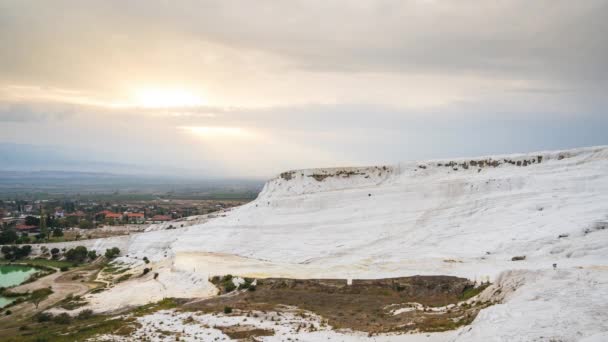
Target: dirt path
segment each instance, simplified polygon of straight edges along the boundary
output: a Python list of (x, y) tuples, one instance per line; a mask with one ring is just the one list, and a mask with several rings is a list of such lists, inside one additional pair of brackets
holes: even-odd
[[(38, 309), (32, 302), (25, 302), (10, 308), (12, 315), (8, 316), (0, 316), (0, 324), (7, 323), (7, 321), (20, 321), (34, 314), (42, 311), (64, 299), (71, 294), (75, 296), (84, 294), (97, 286), (89, 280), (100, 270), (97, 268), (80, 268), (65, 272), (59, 270), (54, 268), (56, 272), (39, 279), (31, 283), (24, 284), (11, 289), (12, 292), (20, 293), (24, 293), (38, 289), (50, 287), (53, 292), (51, 295), (39, 304)], [(96, 262), (91, 265), (96, 265)]]

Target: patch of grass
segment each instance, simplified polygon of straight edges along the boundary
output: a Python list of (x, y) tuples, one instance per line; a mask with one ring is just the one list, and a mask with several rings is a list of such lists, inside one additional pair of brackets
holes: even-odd
[(123, 267), (119, 264), (110, 264), (103, 268), (103, 272), (105, 273), (114, 274), (121, 274), (129, 270), (131, 268), (127, 267)]
[(90, 291), (91, 294), (95, 294), (100, 293), (106, 290), (106, 288), (102, 286), (103, 287), (99, 287), (94, 289)]
[(177, 299), (173, 298), (166, 298), (158, 302), (153, 303), (138, 307), (132, 311), (133, 315), (139, 317), (153, 313), (157, 311), (164, 310), (173, 309), (179, 306), (180, 304)]
[(59, 306), (64, 309), (69, 310), (73, 310), (77, 308), (81, 307), (87, 304), (88, 303), (79, 296), (74, 296), (70, 294), (59, 303)]
[(477, 315), (472, 315), (463, 317), (458, 320), (454, 320), (450, 318), (438, 318), (428, 319), (423, 322), (416, 327), (422, 332), (442, 332), (456, 329), (462, 326), (470, 324), (474, 319)]
[(27, 331), (17, 329), (16, 327), (12, 330), (0, 331), (0, 341), (12, 341), (18, 342), (25, 341), (56, 341), (61, 342), (84, 341), (103, 334), (111, 334), (123, 336), (128, 336), (141, 326), (136, 320), (136, 317), (146, 315), (161, 310), (175, 308), (180, 304), (176, 300), (169, 298), (158, 302), (136, 308), (125, 315), (124, 313), (118, 316), (106, 315), (95, 315), (89, 310), (84, 310), (74, 318), (69, 318), (62, 314), (54, 316), (46, 313), (40, 313), (30, 318)]
[(115, 280), (115, 283), (119, 283), (127, 280), (131, 278), (132, 274), (125, 274), (119, 277)]
[[(68, 267), (73, 266), (71, 262), (60, 260), (55, 260), (39, 258), (34, 259), (29, 259), (13, 262), (11, 264), (20, 264), (30, 266), (38, 266), (58, 268), (64, 267)], [(0, 264), (9, 264), (11, 262), (4, 260), (0, 260)]]
[[(212, 277), (209, 282), (211, 282), (219, 288), (221, 293), (228, 293), (233, 291), (237, 289), (237, 286), (234, 284), (233, 279), (233, 275), (229, 274), (222, 277), (216, 276)], [(246, 281), (246, 287), (250, 287), (249, 286), (253, 280), (251, 279), (250, 283)], [(239, 290), (243, 285), (242, 283), (239, 287)], [(251, 278), (246, 278), (249, 279)]]
[(460, 299), (464, 301), (474, 297), (476, 296), (484, 290), (491, 284), (489, 283), (484, 283), (476, 287), (471, 287), (465, 288), (462, 294), (461, 295)]
[(62, 322), (56, 322), (56, 316), (53, 321), (53, 323), (41, 324), (32, 332), (20, 336), (16, 336), (8, 341), (45, 341), (62, 342), (83, 341), (102, 334), (113, 334), (127, 336), (134, 331), (139, 325), (134, 318), (99, 316), (94, 315), (89, 318), (80, 318), (77, 320), (70, 319), (68, 324), (63, 323), (64, 318), (58, 320)]

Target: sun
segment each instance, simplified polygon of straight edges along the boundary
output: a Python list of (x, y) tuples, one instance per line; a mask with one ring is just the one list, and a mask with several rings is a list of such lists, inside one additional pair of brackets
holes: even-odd
[(133, 95), (133, 103), (137, 106), (147, 108), (158, 108), (181, 107), (194, 107), (206, 105), (206, 101), (200, 96), (193, 92), (181, 89), (149, 88), (143, 88), (135, 91)]

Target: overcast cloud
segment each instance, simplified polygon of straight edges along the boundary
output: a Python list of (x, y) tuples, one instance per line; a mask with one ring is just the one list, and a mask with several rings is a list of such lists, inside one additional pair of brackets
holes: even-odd
[(608, 1), (523, 1), (152, 1), (54, 1), (0, 0), (0, 142), (78, 148), (88, 155), (112, 162), (199, 170), (209, 175), (266, 177), (291, 168), (388, 163), (415, 159), (526, 151), (608, 144)]

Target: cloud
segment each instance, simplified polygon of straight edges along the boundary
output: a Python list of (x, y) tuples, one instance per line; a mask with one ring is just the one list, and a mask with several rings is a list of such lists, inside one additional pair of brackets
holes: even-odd
[(371, 164), (429, 157), (556, 148), (608, 143), (600, 129), (607, 129), (608, 49), (603, 33), (608, 31), (608, 2), (599, 0), (576, 2), (563, 0), (465, 1), (231, 1), (54, 1), (50, 3), (26, 0), (0, 2), (0, 39), (7, 48), (0, 50), (0, 141), (80, 147), (95, 158), (152, 166), (171, 165), (199, 169), (209, 173), (269, 176), (284, 169), (352, 164)]
[[(161, 1), (86, 1), (60, 1), (47, 4), (26, 0), (3, 2), (0, 6), (0, 40), (12, 48), (0, 52), (0, 80), (8, 84), (35, 84), (75, 89), (83, 88), (117, 97), (133, 83), (161, 82), (203, 87), (224, 105), (253, 105), (255, 101), (248, 96), (248, 92), (258, 97), (288, 97), (290, 102), (300, 97), (312, 102), (348, 102), (379, 86), (385, 91), (405, 82), (405, 90), (415, 91), (416, 87), (406, 81), (413, 78), (437, 86), (452, 83), (435, 98), (445, 96), (449, 102), (464, 96), (456, 90), (465, 86), (471, 93), (480, 90), (470, 83), (488, 86), (491, 82), (504, 89), (509, 81), (526, 81), (533, 84), (530, 88), (598, 84), (605, 87), (608, 79), (608, 49), (602, 33), (608, 31), (608, 2), (591, 0), (574, 4), (570, 1), (498, 1), (481, 3), (477, 1), (441, 2), (406, 1), (297, 1), (244, 3), (240, 1), (182, 1), (178, 4)], [(346, 87), (350, 93), (333, 92), (333, 98), (313, 91), (324, 84), (331, 88)], [(366, 91), (357, 91), (352, 82), (356, 76), (371, 85), (357, 84)], [(298, 92), (292, 83), (304, 85), (304, 91)], [(425, 93), (434, 89), (422, 83)]]
[(43, 109), (29, 103), (0, 103), (0, 122), (30, 122), (43, 123), (49, 121), (61, 121), (66, 120), (73, 116), (71, 109), (61, 105), (57, 106), (56, 104), (46, 104)]

